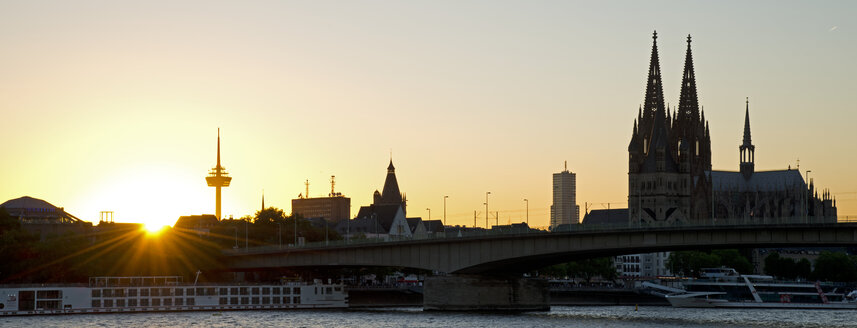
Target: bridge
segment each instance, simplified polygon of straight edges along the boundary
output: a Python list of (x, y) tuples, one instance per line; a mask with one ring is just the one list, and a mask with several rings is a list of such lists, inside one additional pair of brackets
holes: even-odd
[(235, 271), (261, 270), (290, 267), (359, 267), (376, 266), (418, 268), (442, 273), (425, 281), (424, 308), (438, 310), (549, 310), (549, 296), (546, 283), (535, 279), (520, 278), (520, 273), (559, 263), (580, 259), (630, 254), (697, 249), (738, 248), (849, 246), (857, 245), (857, 223), (847, 223), (792, 221), (763, 224), (723, 220), (717, 223), (679, 226), (647, 227), (611, 227), (591, 229), (582, 226), (570, 231), (556, 232), (532, 231), (525, 233), (488, 234), (480, 236), (443, 238), (365, 243), (352, 243), (294, 248), (263, 247), (224, 251), (226, 266)]
[(790, 223), (786, 224), (727, 224), (637, 228), (631, 227), (559, 232), (536, 232), (513, 234), (490, 234), (481, 236), (407, 240), (367, 243), (343, 243), (327, 246), (315, 246), (295, 248), (262, 247), (224, 251), (227, 269), (238, 271), (294, 267), (333, 267), (376, 266), (413, 268), (457, 274), (521, 273), (547, 266), (579, 259), (630, 254), (697, 249), (815, 246), (857, 246), (857, 223)]

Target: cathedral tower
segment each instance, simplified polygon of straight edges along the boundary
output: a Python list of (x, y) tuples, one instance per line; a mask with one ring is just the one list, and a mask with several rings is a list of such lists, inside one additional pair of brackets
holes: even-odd
[(739, 146), (740, 156), (740, 171), (746, 180), (749, 180), (754, 172), (754, 154), (755, 148), (751, 141), (751, 137), (749, 117), (749, 101), (747, 97), (746, 103), (745, 116), (743, 139), (743, 143)]

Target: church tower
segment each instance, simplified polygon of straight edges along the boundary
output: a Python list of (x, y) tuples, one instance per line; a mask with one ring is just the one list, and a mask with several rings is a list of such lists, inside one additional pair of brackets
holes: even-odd
[(377, 189), (373, 195), (374, 205), (401, 205), (403, 210), (406, 214), (406, 198), (400, 191), (395, 173), (395, 168), (391, 159), (387, 169), (387, 174), (383, 188), (379, 195)]
[[(653, 36), (653, 45), (644, 104), (639, 110), (629, 148), (629, 224), (671, 223), (687, 221), (690, 215), (691, 165), (687, 160), (688, 146), (687, 142), (675, 143), (674, 135), (683, 131), (677, 130), (678, 122), (691, 121), (679, 118), (677, 114), (670, 117), (664, 105), (663, 90), (657, 47), (657, 32)], [(693, 105), (695, 105), (695, 83), (691, 82), (693, 90)], [(691, 69), (690, 77), (693, 77)]]
[(751, 141), (751, 137), (749, 117), (749, 99), (747, 98), (746, 102), (745, 117), (743, 139), (743, 143), (739, 146), (740, 156), (740, 171), (745, 180), (749, 180), (754, 172), (754, 154), (755, 148)]

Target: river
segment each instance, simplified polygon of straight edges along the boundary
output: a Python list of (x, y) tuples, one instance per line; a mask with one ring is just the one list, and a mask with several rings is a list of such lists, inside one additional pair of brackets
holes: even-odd
[(0, 327), (124, 327), (128, 328), (147, 327), (186, 327), (191, 326), (214, 327), (424, 327), (585, 327), (774, 327), (778, 328), (801, 327), (857, 327), (857, 310), (793, 310), (759, 309), (680, 309), (663, 306), (640, 307), (636, 312), (634, 306), (553, 306), (551, 311), (514, 314), (476, 313), (453, 313), (423, 312), (419, 307), (348, 310), (235, 311), (215, 312), (189, 312), (75, 315), (15, 317), (0, 318)]

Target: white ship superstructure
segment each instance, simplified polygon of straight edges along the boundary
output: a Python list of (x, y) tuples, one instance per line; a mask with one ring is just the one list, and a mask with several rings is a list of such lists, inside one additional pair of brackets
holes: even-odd
[(182, 283), (182, 278), (177, 276), (158, 276), (154, 277), (102, 277), (90, 278), (89, 286), (46, 285), (0, 286), (0, 315), (15, 315), (132, 312), (228, 310), (263, 309), (342, 308), (347, 307), (348, 302), (345, 288), (342, 284), (322, 283), (317, 280), (313, 283), (295, 282), (284, 282), (280, 284), (241, 285), (235, 284), (219, 284), (205, 283), (197, 285), (187, 285)]

